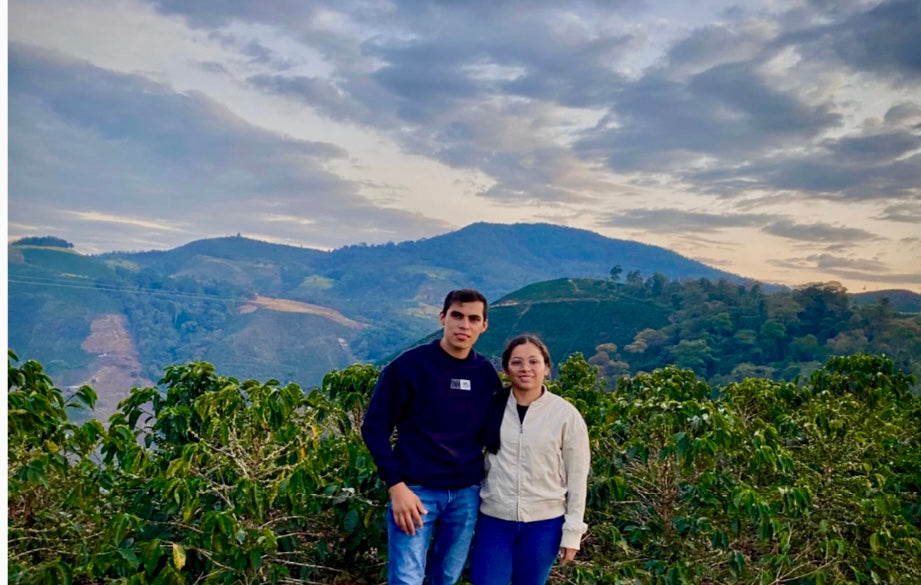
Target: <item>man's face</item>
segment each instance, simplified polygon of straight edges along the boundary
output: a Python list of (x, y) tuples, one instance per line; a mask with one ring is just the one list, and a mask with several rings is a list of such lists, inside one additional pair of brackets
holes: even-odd
[(441, 346), (445, 351), (454, 357), (463, 359), (467, 356), (480, 335), (487, 329), (487, 322), (484, 317), (485, 305), (480, 301), (461, 303), (452, 303), (446, 313), (440, 314), (440, 321), (444, 328)]

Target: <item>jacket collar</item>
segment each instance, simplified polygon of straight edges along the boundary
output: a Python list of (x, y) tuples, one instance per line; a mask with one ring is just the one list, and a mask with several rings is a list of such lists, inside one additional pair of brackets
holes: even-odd
[[(541, 395), (530, 404), (529, 407), (539, 403), (547, 402), (546, 401), (547, 396), (552, 394), (546, 386), (547, 385), (542, 385), (542, 391)], [(513, 407), (517, 405), (517, 401), (515, 397), (514, 392), (509, 389), (508, 405)]]

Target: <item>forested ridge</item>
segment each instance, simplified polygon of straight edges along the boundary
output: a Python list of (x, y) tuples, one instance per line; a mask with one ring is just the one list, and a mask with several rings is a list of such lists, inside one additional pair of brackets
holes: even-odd
[[(726, 274), (661, 248), (605, 238), (591, 232), (555, 226), (475, 224), (459, 231), (424, 240), (376, 246), (357, 245), (326, 252), (232, 237), (196, 241), (169, 251), (82, 256), (69, 243), (51, 236), (16, 242), (9, 247), (9, 347), (38, 361), (64, 386), (94, 383), (102, 405), (113, 405), (127, 394), (131, 380), (157, 380), (168, 365), (204, 360), (231, 377), (293, 381), (307, 388), (319, 384), (326, 372), (358, 362), (378, 363), (437, 329), (437, 313), (447, 290), (469, 286), (480, 288), (495, 307), (479, 349), (495, 360), (508, 335), (530, 328), (544, 336), (559, 361), (577, 350), (601, 368), (613, 386), (619, 376), (675, 364), (690, 368), (715, 386), (754, 375), (783, 381), (807, 376), (830, 356), (863, 352), (890, 356), (899, 368), (918, 375), (921, 356), (921, 295), (908, 291), (854, 294), (833, 283), (816, 283), (788, 289)], [(113, 365), (102, 354), (84, 347), (95, 326), (110, 319), (117, 314), (132, 345), (134, 370), (123, 368), (119, 384), (104, 383), (98, 373)], [(353, 326), (314, 314), (287, 312), (251, 302), (260, 297), (318, 305), (344, 315)], [(449, 251), (468, 250), (460, 258)]]
[[(69, 412), (94, 405), (95, 393), (88, 385), (66, 396), (35, 360), (20, 361), (11, 351), (8, 358), (8, 575), (10, 583), (160, 584), (227, 583), (384, 583), (386, 493), (357, 429), (379, 371), (371, 365), (357, 365), (329, 372), (313, 391), (275, 381), (235, 380), (201, 361), (166, 367), (157, 387), (133, 389), (109, 421), (72, 422)], [(909, 391), (916, 380), (884, 356), (861, 354), (834, 357), (797, 383), (752, 376), (717, 389), (687, 369), (671, 366), (619, 379), (616, 389), (607, 389), (598, 369), (577, 352), (560, 364), (551, 388), (576, 405), (588, 423), (592, 453), (586, 521), (590, 527), (575, 565), (553, 569), (552, 584), (740, 584), (921, 583), (921, 399)]]
[(552, 354), (563, 359), (575, 350), (584, 354), (592, 365), (596, 365), (613, 388), (620, 377), (672, 365), (689, 368), (715, 388), (755, 376), (784, 382), (807, 377), (832, 356), (865, 353), (885, 355), (907, 373), (921, 374), (921, 313), (899, 311), (886, 295), (862, 303), (837, 282), (811, 283), (790, 289), (768, 292), (759, 284), (748, 285), (722, 280), (670, 280), (660, 273), (645, 278), (636, 270), (622, 279), (618, 266), (607, 280), (569, 278), (532, 284), (499, 300), (490, 309), (490, 328), (476, 348), (491, 356), (498, 356), (506, 339), (523, 330), (536, 332), (547, 342)]
[[(48, 371), (74, 385), (90, 379), (96, 356), (80, 349), (96, 318), (103, 314), (123, 314), (137, 346), (140, 374), (154, 381), (167, 365), (197, 360), (209, 361), (231, 376), (262, 378), (277, 377), (310, 386), (318, 384), (327, 370), (360, 361), (371, 363), (407, 346), (430, 331), (447, 290), (473, 285), (492, 301), (529, 283), (564, 276), (604, 277), (613, 259), (626, 267), (664, 273), (670, 278), (695, 277), (742, 279), (662, 248), (608, 238), (592, 232), (543, 224), (504, 225), (479, 223), (433, 238), (379, 245), (358, 244), (328, 251), (273, 244), (238, 236), (194, 241), (169, 251), (117, 252), (93, 256), (77, 254), (71, 243), (52, 236), (19, 240), (9, 246), (10, 346), (44, 363)], [(277, 320), (267, 311), (241, 312), (241, 308), (258, 295), (327, 306), (368, 327), (350, 328), (312, 316), (284, 314)], [(304, 333), (290, 336), (294, 328)]]

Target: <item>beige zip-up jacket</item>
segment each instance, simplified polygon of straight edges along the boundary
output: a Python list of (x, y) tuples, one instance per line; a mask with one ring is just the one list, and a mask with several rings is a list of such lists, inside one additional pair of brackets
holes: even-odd
[(486, 476), (482, 484), (480, 511), (484, 514), (504, 520), (526, 522), (541, 520), (564, 516), (561, 547), (579, 549), (581, 539), (588, 527), (583, 521), (590, 464), (590, 451), (586, 423), (576, 408), (558, 395), (553, 394), (545, 388), (542, 396), (530, 404), (523, 422), (520, 422), (514, 393), (510, 393), (504, 412), (500, 429), (500, 447), (497, 453), (486, 453)]

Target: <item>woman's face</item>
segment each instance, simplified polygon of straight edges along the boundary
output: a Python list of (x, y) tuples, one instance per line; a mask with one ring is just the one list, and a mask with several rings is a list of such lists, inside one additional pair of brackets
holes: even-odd
[(549, 368), (539, 348), (531, 343), (525, 343), (515, 347), (510, 354), (508, 364), (505, 370), (513, 387), (525, 391), (540, 389), (549, 372)]

